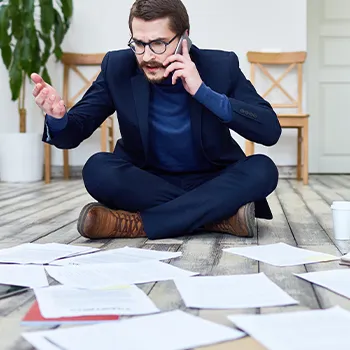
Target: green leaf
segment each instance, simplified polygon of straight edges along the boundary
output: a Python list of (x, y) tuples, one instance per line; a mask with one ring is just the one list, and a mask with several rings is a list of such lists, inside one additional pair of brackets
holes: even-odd
[(50, 77), (47, 69), (46, 66), (45, 66), (42, 71), (41, 74), (42, 77), (44, 81), (50, 85), (53, 83), (51, 83), (51, 79)]
[(63, 53), (60, 47), (56, 47), (54, 50), (54, 53), (57, 60), (60, 60), (63, 54)]
[(6, 45), (8, 46), (3, 46), (1, 49), (2, 58), (5, 65), (8, 70), (9, 68), (11, 63), (12, 57), (12, 51), (10, 45)]
[(42, 32), (45, 34), (50, 34), (51, 29), (54, 23), (54, 9), (52, 0), (39, 0), (40, 4), (41, 11), (41, 15), (40, 20), (41, 18), (41, 24)]
[(44, 66), (45, 66), (50, 56), (51, 52), (51, 48), (52, 44), (50, 35), (40, 35), (40, 37), (42, 40), (44, 44), (44, 51), (42, 54), (41, 61), (41, 65)]
[(56, 10), (54, 10), (55, 14), (54, 31), (54, 36), (55, 46), (57, 47), (61, 45), (64, 38), (64, 30), (65, 32), (64, 24), (60, 15), (58, 11)]
[(38, 36), (35, 27), (30, 34), (31, 42), (31, 54), (32, 58), (31, 65), (31, 72), (36, 72), (37, 74), (40, 70), (41, 66), (41, 55), (40, 44)]
[(0, 47), (6, 46), (9, 45), (9, 44), (11, 40), (9, 35), (8, 32), (10, 26), (9, 15), (9, 9), (7, 5), (5, 5), (0, 7)]
[(62, 10), (64, 17), (65, 22), (67, 22), (72, 17), (73, 11), (73, 1), (71, 0), (62, 0)]
[(21, 59), (20, 61), (22, 69), (26, 72), (27, 72), (30, 70), (31, 66), (31, 59), (32, 61), (31, 52), (31, 42), (29, 37), (25, 36), (21, 41)]
[(26, 14), (33, 16), (34, 12), (35, 4), (35, 0), (22, 0), (23, 2), (23, 9)]
[(15, 48), (12, 63), (9, 71), (10, 81), (10, 85), (12, 96), (12, 100), (14, 101), (18, 99), (20, 92), (22, 84), (22, 70), (20, 65), (21, 55), (21, 41), (18, 41)]
[(13, 36), (18, 40), (22, 38), (23, 32), (23, 25), (25, 22), (23, 19), (23, 11), (21, 11), (22, 7), (22, 0), (11, 0), (9, 3), (9, 16), (11, 20), (11, 28)]

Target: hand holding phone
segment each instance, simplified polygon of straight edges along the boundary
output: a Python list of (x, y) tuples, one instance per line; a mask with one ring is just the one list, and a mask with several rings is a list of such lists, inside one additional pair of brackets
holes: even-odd
[(172, 84), (176, 83), (177, 79), (181, 79), (185, 89), (190, 95), (194, 96), (198, 90), (202, 83), (202, 80), (195, 64), (192, 60), (189, 51), (191, 47), (192, 43), (187, 34), (181, 35), (181, 37), (174, 53), (174, 54), (169, 56), (163, 63), (164, 67), (166, 67), (164, 74), (164, 78), (168, 77), (169, 74), (172, 74)]
[(188, 51), (189, 51), (192, 45), (192, 41), (191, 40), (185, 32), (181, 37), (175, 50), (174, 54), (183, 54), (182, 47), (183, 49), (183, 41), (185, 40), (187, 41)]

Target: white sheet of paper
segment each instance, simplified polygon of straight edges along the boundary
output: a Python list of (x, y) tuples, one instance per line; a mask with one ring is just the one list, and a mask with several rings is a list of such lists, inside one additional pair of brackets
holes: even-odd
[(113, 286), (121, 284), (136, 284), (170, 280), (177, 278), (188, 277), (198, 274), (197, 273), (181, 269), (166, 263), (155, 261), (148, 261), (139, 263), (101, 264), (76, 265), (58, 266), (47, 266), (45, 267), (48, 274), (63, 285), (80, 288), (97, 288)]
[(22, 337), (26, 340), (37, 350), (62, 350), (62, 348), (60, 348), (52, 344), (51, 342), (44, 338), (45, 333), (46, 334), (45, 330), (40, 332), (26, 332), (22, 334)]
[(329, 261), (340, 259), (338, 257), (328, 254), (313, 251), (296, 247), (283, 243), (275, 243), (277, 244), (272, 244), (256, 246), (227, 248), (222, 250), (223, 251), (261, 261), (262, 262), (277, 266), (289, 266)]
[(0, 250), (0, 263), (34, 264), (47, 264), (57, 259), (68, 256), (93, 252), (96, 248), (69, 245), (53, 243), (42, 244), (32, 243), (26, 243), (17, 246)]
[(319, 285), (348, 298), (350, 298), (350, 269), (339, 269), (335, 270), (320, 271), (307, 273), (297, 274), (295, 273), (294, 275), (315, 284)]
[(75, 316), (102, 315), (141, 315), (159, 312), (159, 310), (145, 293), (135, 285), (125, 285), (117, 288), (100, 290), (96, 289), (75, 289), (64, 286), (54, 286), (46, 288), (42, 288), (34, 290), (42, 315), (46, 318), (66, 317)]
[(223, 276), (208, 276), (179, 279), (174, 281), (187, 307), (209, 309), (251, 308), (262, 307), (267, 307), (298, 304), (298, 301), (295, 300), (274, 283), (263, 273), (254, 274)]
[(348, 253), (344, 255), (341, 257), (341, 261), (342, 260), (345, 262), (350, 262), (350, 253)]
[(350, 342), (350, 334), (349, 330), (350, 324), (350, 313), (338, 307), (324, 310), (313, 310), (289, 312), (284, 313), (260, 315), (233, 315), (228, 317), (235, 325), (249, 334), (269, 350), (319, 350), (342, 349), (348, 349)]
[(98, 349), (109, 350), (128, 350), (141, 349), (164, 350), (180, 350), (194, 348), (218, 343), (238, 339), (245, 335), (243, 332), (202, 319), (179, 310), (149, 316), (137, 317), (120, 321), (101, 324), (42, 332), (43, 336), (66, 350), (94, 350)]
[(180, 252), (175, 252), (159, 251), (129, 247), (119, 248), (110, 250), (100, 251), (96, 253), (87, 255), (68, 258), (59, 261), (55, 261), (52, 265), (71, 265), (94, 264), (121, 263), (133, 263), (147, 261), (157, 261), (169, 259), (176, 258), (183, 254)]
[(0, 283), (5, 284), (23, 286), (34, 288), (49, 286), (48, 281), (46, 275), (45, 270), (43, 266), (31, 265), (20, 265), (4, 264), (0, 264)]

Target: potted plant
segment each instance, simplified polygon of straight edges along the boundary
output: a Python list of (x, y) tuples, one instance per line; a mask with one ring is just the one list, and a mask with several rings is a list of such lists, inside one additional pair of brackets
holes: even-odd
[(43, 175), (43, 146), (40, 133), (26, 133), (26, 119), (27, 115), (25, 105), (26, 83), (30, 78), (31, 73), (35, 72), (42, 75), (45, 81), (51, 84), (51, 80), (47, 67), (48, 61), (52, 54), (59, 60), (62, 54), (61, 45), (70, 25), (73, 9), (72, 0), (0, 0), (0, 49), (3, 62), (9, 73), (9, 83), (12, 95), (11, 99), (18, 102), (19, 124), (19, 133), (11, 134), (1, 134), (0, 165), (0, 180), (12, 182), (27, 182), (41, 180)]

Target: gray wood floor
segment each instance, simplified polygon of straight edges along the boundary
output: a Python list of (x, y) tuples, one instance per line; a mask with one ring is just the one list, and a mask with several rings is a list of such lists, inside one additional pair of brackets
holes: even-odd
[[(350, 311), (350, 301), (323, 288), (315, 286), (291, 275), (295, 273), (335, 268), (342, 268), (338, 262), (332, 262), (284, 268), (276, 267), (241, 257), (222, 253), (222, 248), (240, 245), (263, 244), (282, 242), (314, 250), (340, 255), (349, 251), (349, 242), (335, 242), (332, 236), (332, 219), (330, 207), (332, 200), (350, 200), (350, 175), (324, 176), (313, 175), (310, 179), (309, 185), (305, 186), (294, 180), (281, 179), (277, 189), (268, 199), (274, 214), (273, 221), (258, 221), (258, 236), (251, 239), (241, 239), (226, 235), (212, 234), (157, 241), (149, 241), (143, 238), (131, 240), (127, 239), (91, 241), (80, 237), (76, 229), (76, 221), (81, 207), (93, 200), (85, 191), (81, 180), (63, 181), (56, 181), (48, 185), (41, 183), (21, 185), (0, 183), (0, 249), (9, 247), (26, 242), (44, 243), (51, 242), (86, 245), (109, 249), (127, 245), (159, 250), (182, 251), (183, 257), (169, 262), (175, 266), (209, 275), (220, 275), (263, 272), (294, 298), (300, 301), (300, 305), (280, 308), (269, 308), (213, 311), (186, 309), (173, 282), (163, 282), (141, 286), (161, 310), (181, 309), (213, 321), (232, 326), (224, 316), (235, 313), (261, 313), (282, 312), (303, 309), (327, 308), (337, 304)], [(20, 321), (35, 300), (32, 291), (11, 298), (0, 300), (0, 349), (32, 349), (19, 335), (27, 329), (20, 326)], [(235, 342), (225, 344), (205, 349), (264, 349), (248, 337)]]

